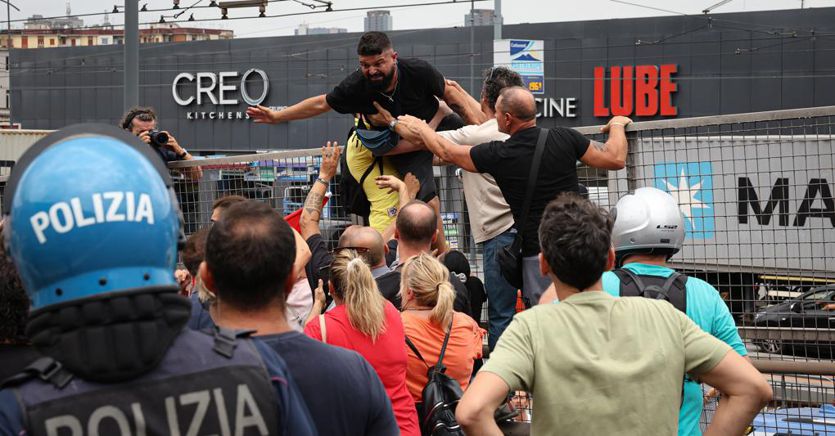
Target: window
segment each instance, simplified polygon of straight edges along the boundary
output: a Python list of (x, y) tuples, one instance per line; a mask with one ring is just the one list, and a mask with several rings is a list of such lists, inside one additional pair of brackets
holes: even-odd
[(101, 43), (102, 45), (106, 45), (110, 44), (109, 38), (107, 37), (102, 37), (101, 39)]
[(27, 36), (23, 36), (21, 40), (22, 42), (22, 48), (28, 48), (28, 38)]
[(50, 38), (50, 46), (55, 46), (55, 38)]
[(44, 36), (38, 36), (37, 39), (37, 44), (38, 48), (43, 48), (44, 46)]
[(88, 36), (87, 43), (88, 46), (93, 46), (94, 44), (94, 37), (90, 36)]
[(76, 46), (77, 42), (75, 38), (71, 39), (71, 46)]

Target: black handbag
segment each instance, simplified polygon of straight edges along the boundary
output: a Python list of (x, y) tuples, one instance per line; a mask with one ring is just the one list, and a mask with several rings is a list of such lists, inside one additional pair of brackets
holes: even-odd
[(497, 258), (502, 276), (507, 280), (507, 282), (518, 289), (521, 289), (523, 285), (523, 266), (522, 245), (524, 236), (523, 231), (530, 207), (536, 183), (549, 130), (541, 128), (532, 163), (530, 175), (528, 181), (522, 212), (520, 216), (520, 221), (516, 226), (517, 232), (512, 244), (501, 247), (497, 254)]

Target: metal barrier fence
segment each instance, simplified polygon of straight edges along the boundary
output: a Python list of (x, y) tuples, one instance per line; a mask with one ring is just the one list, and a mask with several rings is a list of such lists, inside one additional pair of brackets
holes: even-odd
[[(579, 166), (578, 172), (592, 199), (604, 207), (612, 207), (620, 196), (640, 186), (654, 186), (675, 195), (684, 214), (687, 236), (684, 249), (671, 259), (676, 268), (715, 286), (729, 306), (748, 349), (759, 368), (770, 375), (775, 394), (774, 402), (754, 423), (774, 434), (814, 425), (820, 435), (828, 425), (835, 429), (835, 411), (822, 415), (819, 406), (835, 402), (834, 338), (835, 304), (835, 155), (833, 148), (834, 107), (815, 108), (635, 123), (626, 128), (630, 146), (626, 169), (612, 173)], [(319, 148), (171, 163), (188, 234), (209, 223), (213, 200), (234, 193), (263, 201), (287, 215), (300, 208), (319, 171)], [(454, 167), (435, 167), (435, 172), (442, 204), (444, 231), (450, 246), (463, 252), (471, 262), (473, 274), (482, 277), (481, 248), (472, 242), (468, 212), (464, 200), (459, 173)], [(323, 212), (322, 233), (332, 247), (352, 218), (345, 213), (338, 178), (331, 185), (332, 195)], [(182, 176), (183, 168), (201, 165), (204, 176), (196, 181)], [(596, 140), (603, 140), (598, 126), (577, 129)], [(706, 402), (703, 421), (708, 422), (716, 403)], [(0, 165), (0, 197), (9, 165)]]
[[(621, 195), (642, 186), (654, 186), (675, 196), (684, 215), (687, 234), (685, 248), (672, 259), (673, 266), (716, 287), (730, 308), (750, 354), (766, 372), (781, 372), (770, 376), (775, 390), (775, 401), (759, 421), (781, 422), (781, 432), (802, 425), (823, 425), (812, 409), (795, 410), (788, 407), (815, 407), (835, 401), (833, 375), (808, 375), (803, 367), (832, 367), (835, 314), (824, 303), (835, 302), (835, 160), (833, 153), (833, 126), (835, 107), (816, 108), (635, 123), (626, 129), (630, 145), (627, 168), (613, 173), (579, 166), (578, 172), (592, 199), (605, 208), (613, 206)], [(181, 179), (178, 187), (189, 233), (208, 222), (212, 200), (231, 193), (266, 201), (286, 214), (300, 208), (307, 192), (318, 173), (319, 149), (201, 160), (204, 176), (198, 183)], [(482, 276), (481, 251), (471, 238), (468, 211), (463, 198), (462, 185), (456, 168), (436, 167), (446, 237), (451, 247), (468, 255), (474, 274)], [(352, 222), (342, 205), (338, 181), (331, 185), (333, 196), (325, 209), (324, 234), (333, 246), (342, 229)], [(578, 129), (594, 139), (605, 140), (597, 126)], [(704, 421), (708, 420), (716, 403), (706, 402)], [(199, 163), (178, 162), (171, 167), (193, 166)]]

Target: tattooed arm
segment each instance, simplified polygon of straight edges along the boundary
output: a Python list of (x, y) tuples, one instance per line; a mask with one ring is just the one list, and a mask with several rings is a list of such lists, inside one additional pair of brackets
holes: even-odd
[(602, 169), (617, 170), (624, 168), (627, 155), (627, 140), (625, 134), (625, 126), (632, 122), (629, 118), (621, 116), (615, 116), (601, 130), (601, 132), (610, 134), (608, 140), (604, 143), (592, 140), (590, 145), (586, 151), (580, 159), (584, 163), (589, 166)]
[(334, 178), (339, 161), (340, 151), (337, 143), (328, 141), (326, 146), (322, 148), (322, 160), (319, 173), (319, 178), (315, 181), (306, 198), (300, 218), (300, 228), (302, 237), (306, 240), (316, 234), (320, 234), (319, 222), (321, 217), (323, 205), (324, 197), (328, 189), (329, 182)]

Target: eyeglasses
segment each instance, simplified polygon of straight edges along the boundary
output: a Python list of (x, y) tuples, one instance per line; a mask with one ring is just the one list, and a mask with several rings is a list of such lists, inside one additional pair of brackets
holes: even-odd
[(333, 249), (330, 253), (334, 255), (344, 250), (353, 250), (360, 254), (367, 253), (370, 249), (366, 247), (352, 246), (345, 246), (341, 247), (337, 247)]

